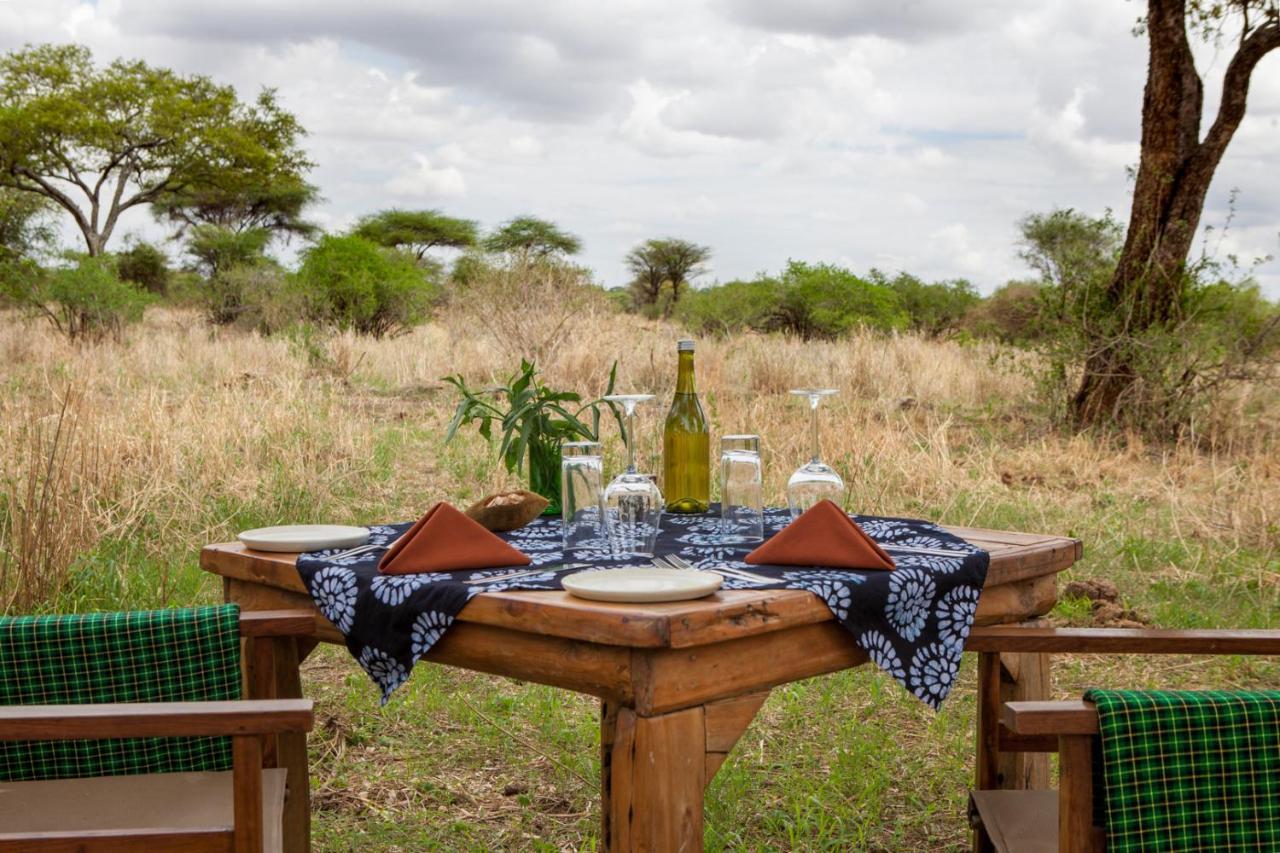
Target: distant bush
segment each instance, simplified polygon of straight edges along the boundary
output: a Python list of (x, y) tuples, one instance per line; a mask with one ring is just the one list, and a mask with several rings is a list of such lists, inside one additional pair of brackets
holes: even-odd
[(932, 337), (937, 337), (960, 329), (964, 315), (982, 300), (971, 283), (963, 279), (948, 280), (929, 284), (907, 272), (901, 272), (891, 279), (874, 268), (867, 276), (871, 282), (889, 287), (897, 296), (899, 303), (908, 316), (908, 328)]
[(780, 276), (774, 277), (763, 276), (750, 282), (736, 282), (688, 292), (676, 310), (681, 320), (698, 331), (724, 334), (743, 329), (790, 332), (805, 339), (838, 337), (855, 328), (870, 328), (885, 331), (906, 328), (909, 318), (892, 288), (860, 278), (850, 271), (830, 264), (812, 264), (792, 260)]
[(153, 298), (134, 284), (120, 280), (110, 259), (79, 256), (72, 266), (52, 270), (27, 290), (23, 302), (46, 317), (58, 330), (73, 340), (96, 340), (108, 337), (119, 338), (125, 326), (140, 320)]
[(589, 270), (553, 256), (543, 258), (513, 255), (500, 262), (474, 266), (465, 286), (454, 285), (444, 317), (461, 337), (489, 336), (506, 357), (546, 363), (553, 361), (562, 345), (572, 341), (575, 327), (594, 315), (609, 312), (607, 292), (593, 284)]
[(305, 252), (296, 279), (304, 298), (308, 317), (318, 324), (380, 337), (402, 333), (423, 322), (443, 291), (416, 265), (412, 256), (396, 250), (388, 250), (358, 236), (326, 236)]
[(145, 242), (139, 242), (128, 249), (118, 254), (116, 258), (116, 267), (119, 278), (124, 281), (132, 282), (152, 294), (163, 295), (167, 293), (170, 276), (170, 271), (166, 255), (153, 245)]
[(892, 289), (860, 278), (850, 271), (830, 264), (809, 264), (792, 260), (779, 280), (782, 296), (779, 314), (782, 327), (804, 338), (835, 338), (857, 327), (864, 327), (885, 331), (906, 328), (909, 318)]
[(700, 289), (692, 288), (686, 291), (676, 309), (676, 316), (689, 330), (702, 334), (726, 335), (743, 330), (769, 331), (778, 325), (777, 313), (780, 301), (780, 286), (776, 279), (762, 278), (752, 281), (735, 281), (712, 287)]
[(978, 302), (967, 311), (960, 324), (963, 329), (976, 336), (994, 338), (1006, 343), (1022, 344), (1031, 342), (1042, 335), (1045, 327), (1042, 312), (1047, 294), (1045, 286), (1035, 282), (1011, 281), (997, 289), (988, 297)]
[(220, 270), (256, 263), (265, 258), (265, 250), (272, 237), (271, 231), (265, 228), (253, 228), (241, 231), (216, 225), (202, 224), (191, 229), (186, 251), (191, 258), (194, 268), (210, 279), (214, 278)]
[(206, 313), (212, 323), (219, 324), (233, 324), (267, 334), (279, 331), (303, 320), (307, 309), (305, 297), (295, 281), (277, 264), (267, 259), (257, 263), (236, 265), (221, 271), (205, 285)]

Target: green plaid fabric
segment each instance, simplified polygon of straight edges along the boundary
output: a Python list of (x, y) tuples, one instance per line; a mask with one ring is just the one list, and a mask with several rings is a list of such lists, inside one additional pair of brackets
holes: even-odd
[[(0, 618), (0, 705), (118, 703), (233, 700), (240, 698), (241, 686), (238, 605), (66, 616)], [(231, 768), (230, 738), (215, 737), (0, 742), (0, 780), (15, 781), (227, 769)]]
[(1280, 692), (1090, 690), (1083, 698), (1096, 704), (1099, 717), (1108, 850), (1117, 853), (1132, 851), (1280, 851)]

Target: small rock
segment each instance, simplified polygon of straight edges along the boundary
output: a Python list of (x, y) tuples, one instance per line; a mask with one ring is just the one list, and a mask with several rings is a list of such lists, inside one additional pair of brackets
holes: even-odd
[(1063, 591), (1063, 598), (1085, 598), (1095, 602), (1116, 602), (1119, 598), (1118, 589), (1114, 583), (1103, 579), (1086, 579), (1071, 581)]
[(1124, 608), (1113, 602), (1107, 602), (1099, 601), (1094, 604), (1091, 626), (1096, 627), (1125, 628), (1141, 628), (1149, 625), (1149, 621), (1136, 611)]

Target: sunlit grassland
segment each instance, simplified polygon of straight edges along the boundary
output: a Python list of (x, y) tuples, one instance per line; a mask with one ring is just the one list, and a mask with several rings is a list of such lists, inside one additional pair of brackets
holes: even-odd
[[(195, 314), (155, 309), (125, 343), (75, 347), (12, 316), (0, 318), (0, 598), (14, 612), (164, 606), (217, 600), (219, 586), (195, 568), (198, 548), (248, 527), (285, 522), (409, 520), (439, 498), (465, 503), (510, 482), (478, 436), (442, 444), (452, 402), (439, 377), (459, 371), (478, 385), (514, 369), (513, 346), (451, 315), (400, 339), (378, 342), (343, 336), (289, 340), (210, 330)], [(843, 342), (809, 344), (755, 335), (699, 342), (698, 380), (714, 433), (757, 431), (764, 437), (767, 494), (780, 501), (786, 478), (805, 453), (805, 412), (786, 389), (820, 382), (841, 389), (823, 410), (823, 456), (845, 472), (851, 510), (932, 518), (947, 523), (1075, 535), (1085, 542), (1086, 558), (1064, 578), (1103, 577), (1117, 583), (1125, 603), (1154, 624), (1171, 627), (1280, 625), (1280, 466), (1276, 399), (1255, 388), (1204, 428), (1203, 439), (1174, 448), (1114, 443), (1052, 430), (1039, 409), (1026, 355), (985, 346), (861, 334)], [(306, 692), (317, 700), (319, 720), (312, 744), (318, 849), (591, 849), (596, 837), (597, 724), (595, 703), (557, 690), (423, 664), (387, 708), (344, 650), (329, 648), (305, 664)], [(961, 849), (967, 841), (963, 794), (970, 774), (973, 662), (968, 660), (962, 685), (940, 714), (930, 712), (887, 679), (865, 668), (777, 689), (708, 792), (708, 849)], [(594, 394), (602, 390), (611, 363), (619, 362), (620, 388), (670, 395), (677, 328), (594, 311), (575, 323), (543, 364), (548, 381)], [(1280, 685), (1280, 670), (1265, 661), (1089, 658), (1058, 663), (1055, 686), (1066, 696), (1093, 684)], [(655, 470), (661, 405), (643, 412), (642, 459)], [(1054, 615), (1066, 622), (1088, 622), (1088, 606), (1064, 601)], [(605, 432), (611, 471), (622, 457), (617, 435)]]

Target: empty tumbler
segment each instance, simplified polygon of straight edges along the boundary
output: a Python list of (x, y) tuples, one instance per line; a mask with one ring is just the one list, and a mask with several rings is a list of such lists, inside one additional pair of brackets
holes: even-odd
[(758, 435), (728, 435), (721, 439), (721, 539), (728, 542), (753, 542), (763, 540), (763, 512), (762, 469), (759, 449), (760, 440)]
[(562, 446), (562, 510), (563, 544), (566, 553), (580, 549), (607, 550), (609, 546), (604, 514), (603, 479), (603, 461), (600, 444), (595, 441), (566, 442)]

